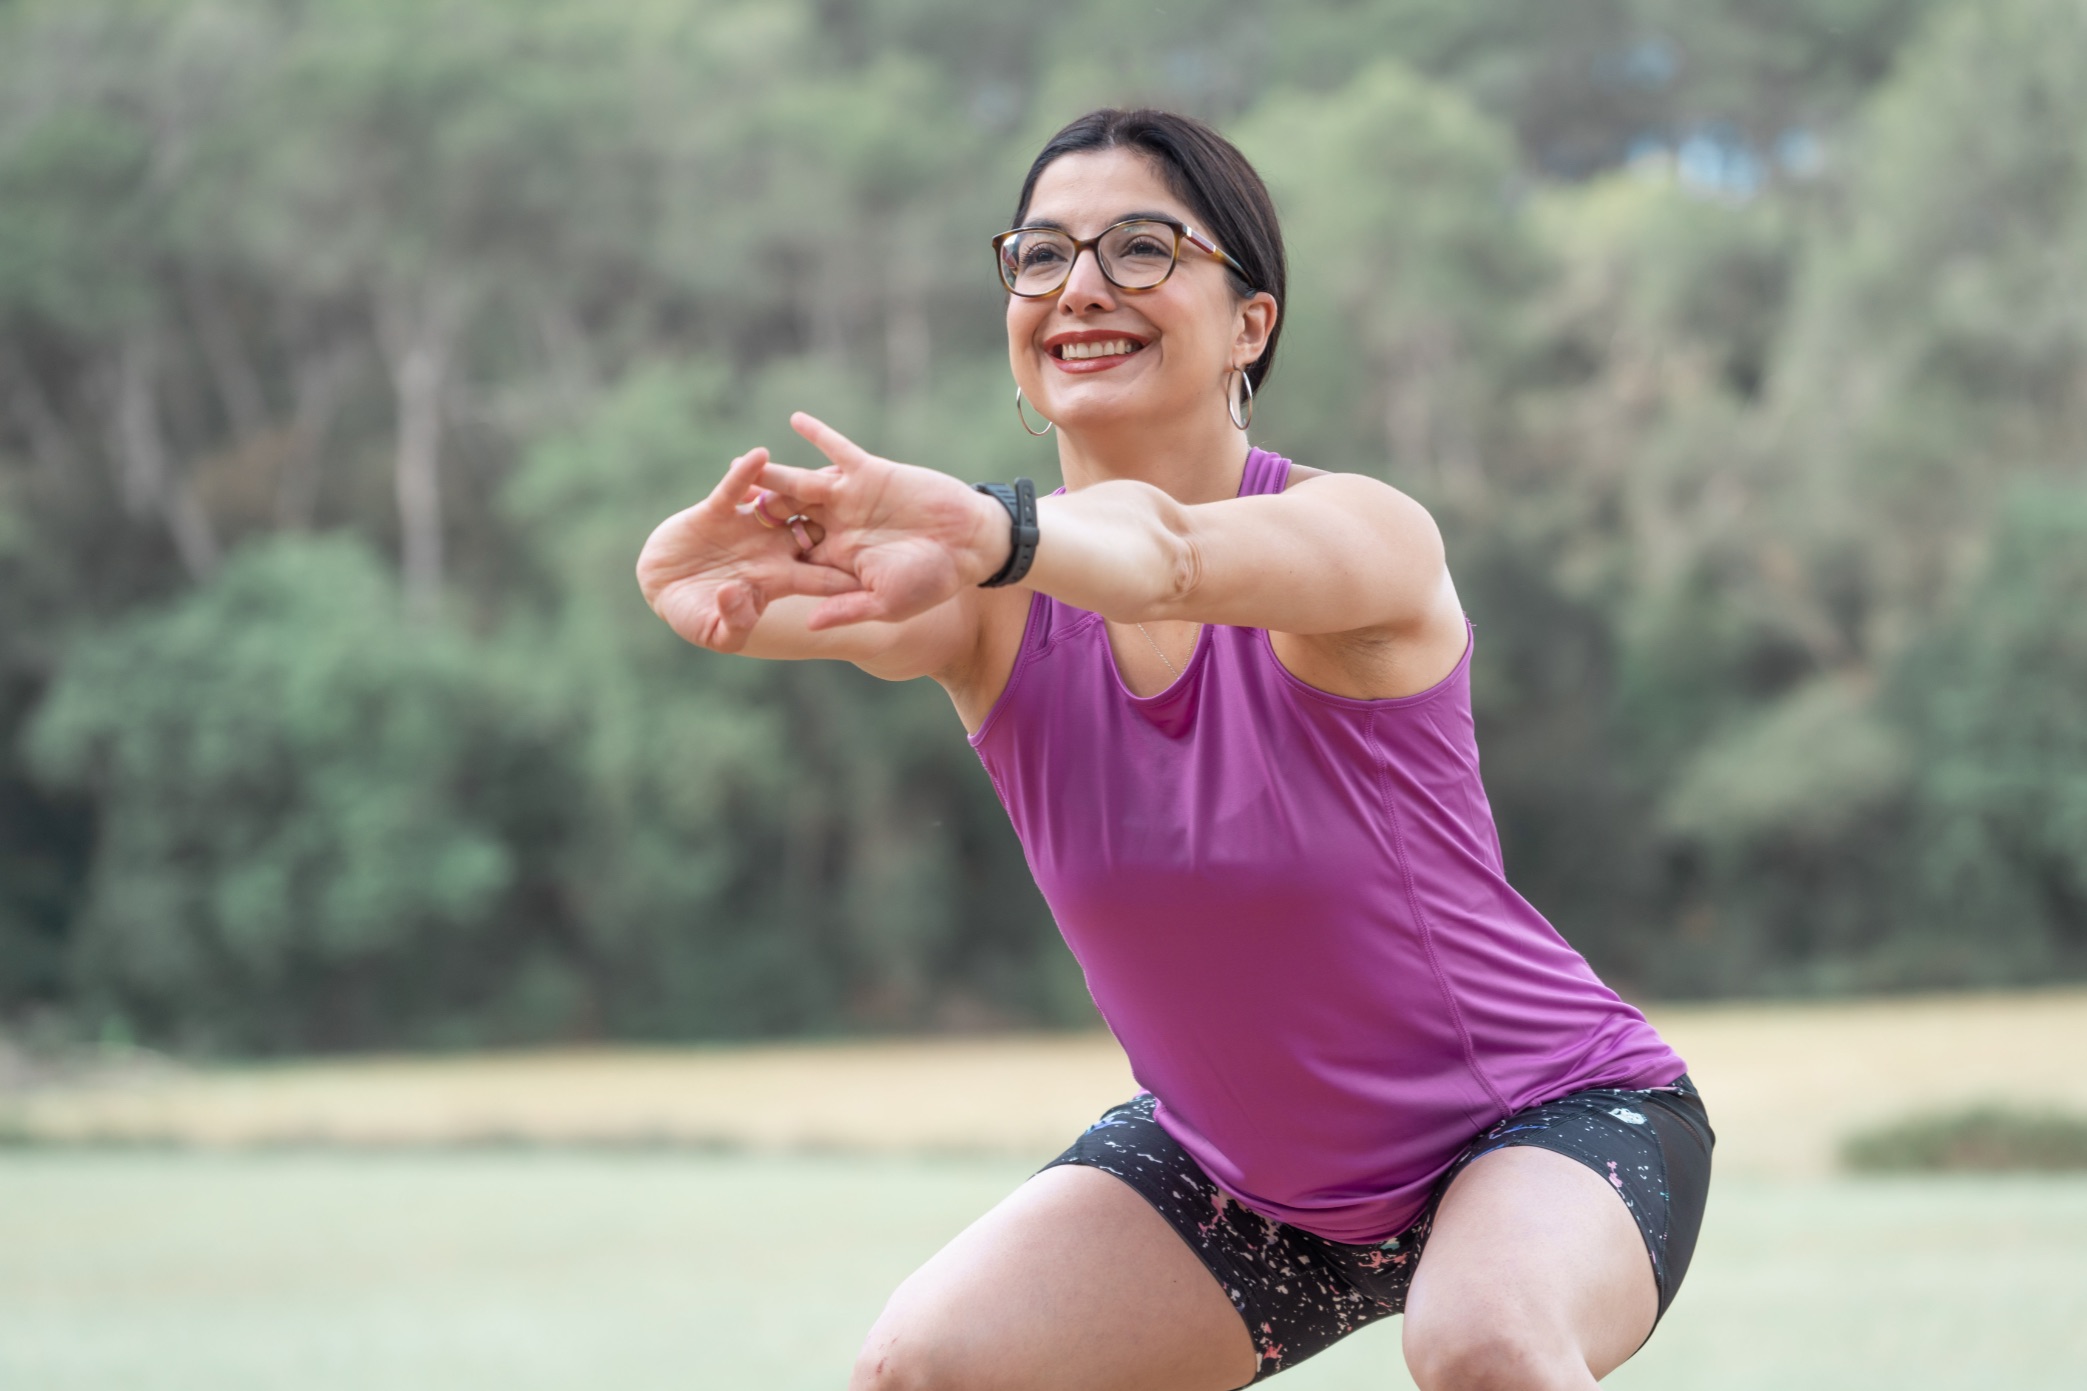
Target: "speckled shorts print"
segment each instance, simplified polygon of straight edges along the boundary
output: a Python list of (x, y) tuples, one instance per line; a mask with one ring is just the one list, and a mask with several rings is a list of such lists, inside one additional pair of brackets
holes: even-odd
[(1651, 1256), (1663, 1315), (1686, 1268), (1707, 1194), (1711, 1132), (1694, 1087), (1685, 1076), (1669, 1087), (1647, 1090), (1600, 1089), (1575, 1093), (1510, 1116), (1472, 1142), (1444, 1174), (1429, 1205), (1408, 1229), (1378, 1244), (1337, 1243), (1260, 1214), (1228, 1196), (1152, 1117), (1156, 1098), (1146, 1092), (1109, 1110), (1047, 1168), (1071, 1162), (1103, 1170), (1129, 1183), (1161, 1214), (1207, 1266), (1242, 1316), (1258, 1353), (1255, 1383), (1302, 1361), (1370, 1322), (1400, 1312), (1430, 1231), (1436, 1201), (1464, 1166), (1492, 1150), (1524, 1144), (1549, 1149), (1576, 1159), (1609, 1181), (1636, 1220)]

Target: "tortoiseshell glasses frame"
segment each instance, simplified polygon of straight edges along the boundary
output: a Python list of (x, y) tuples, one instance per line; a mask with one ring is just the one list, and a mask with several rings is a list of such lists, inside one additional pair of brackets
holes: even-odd
[(991, 239), (1004, 289), (1021, 298), (1041, 298), (1057, 294), (1068, 280), (1079, 253), (1091, 250), (1104, 277), (1115, 287), (1132, 293), (1154, 289), (1171, 275), (1185, 243), (1221, 262), (1243, 285), (1249, 281), (1239, 264), (1193, 227), (1173, 219), (1146, 216), (1115, 223), (1091, 238), (1079, 239), (1056, 227), (1026, 226), (1004, 231)]

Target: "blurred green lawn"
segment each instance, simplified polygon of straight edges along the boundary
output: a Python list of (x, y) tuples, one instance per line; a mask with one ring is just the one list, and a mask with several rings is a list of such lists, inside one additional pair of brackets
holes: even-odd
[[(0, 1154), (0, 1385), (12, 1391), (197, 1391), (462, 1388), (762, 1388), (841, 1388), (854, 1346), (890, 1286), (940, 1242), (1025, 1176), (1027, 1166), (1007, 1161), (501, 1151), (369, 1155), (23, 1150)], [(2087, 1382), (2087, 1179), (1937, 1179), (1720, 1184), (1694, 1273), (1658, 1337), (1611, 1385), (1684, 1391), (1985, 1387), (2076, 1391)], [(1296, 1391), (1403, 1387), (1395, 1322), (1375, 1327), (1283, 1378)]]

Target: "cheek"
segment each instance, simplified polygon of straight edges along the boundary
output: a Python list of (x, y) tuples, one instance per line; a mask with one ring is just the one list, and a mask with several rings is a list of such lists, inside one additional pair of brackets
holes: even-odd
[(1048, 302), (1031, 300), (1010, 296), (1007, 303), (1006, 322), (1010, 355), (1018, 359), (1030, 351), (1042, 320), (1048, 315)]
[[(1201, 286), (1182, 285), (1176, 292), (1153, 295), (1149, 306), (1140, 306), (1166, 342), (1169, 364), (1186, 372), (1199, 372), (1224, 359), (1231, 336), (1232, 304), (1212, 298)], [(1175, 290), (1171, 282), (1163, 290)]]

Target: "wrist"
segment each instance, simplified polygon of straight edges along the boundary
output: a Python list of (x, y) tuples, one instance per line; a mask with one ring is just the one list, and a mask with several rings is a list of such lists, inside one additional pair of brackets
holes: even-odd
[(981, 483), (972, 485), (975, 492), (999, 513), (999, 543), (990, 540), (996, 528), (988, 527), (981, 534), (980, 553), (995, 560), (994, 567), (976, 581), (981, 587), (1003, 587), (1018, 583), (1028, 573), (1035, 556), (1039, 539), (1038, 512), (1034, 486), (1028, 478), (1017, 478), (1013, 484)]
[(978, 585), (999, 572), (1009, 559), (1011, 547), (1009, 514), (1001, 503), (989, 494), (970, 487), (968, 491), (968, 526), (960, 552), (963, 583), (972, 586)]

